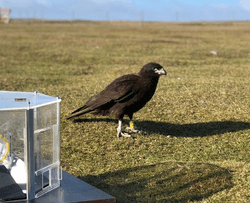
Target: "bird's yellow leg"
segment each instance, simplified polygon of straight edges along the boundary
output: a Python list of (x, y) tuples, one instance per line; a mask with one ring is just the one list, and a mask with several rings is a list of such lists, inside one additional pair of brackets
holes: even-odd
[(130, 120), (129, 125), (130, 126), (126, 128), (126, 129), (131, 131), (135, 133), (139, 133), (140, 132), (135, 126), (133, 120)]
[(134, 122), (131, 120), (130, 119), (129, 126), (131, 129), (134, 129)]

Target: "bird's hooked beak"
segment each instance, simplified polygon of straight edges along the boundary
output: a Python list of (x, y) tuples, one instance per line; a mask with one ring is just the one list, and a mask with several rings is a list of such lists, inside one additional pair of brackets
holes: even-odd
[(160, 75), (166, 75), (167, 74), (166, 70), (162, 68), (163, 69), (159, 69), (161, 70), (155, 68), (154, 72), (155, 70), (155, 74), (156, 73)]

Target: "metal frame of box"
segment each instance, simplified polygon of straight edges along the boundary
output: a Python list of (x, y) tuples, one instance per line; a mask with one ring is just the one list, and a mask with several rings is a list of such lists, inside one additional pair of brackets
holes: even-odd
[[(6, 111), (3, 115), (20, 110), (25, 112), (25, 115), (21, 114), (25, 117), (25, 126), (23, 136), (23, 146), (24, 148), (23, 161), (25, 165), (26, 177), (26, 199), (31, 200), (39, 197), (60, 186), (60, 182), (62, 178), (62, 172), (60, 166), (60, 105), (61, 99), (57, 97), (52, 97), (36, 92), (31, 93), (23, 92), (0, 91), (0, 113)], [(46, 165), (44, 163), (43, 167), (38, 167), (37, 162), (43, 160), (37, 160), (41, 158), (39, 154), (37, 156), (36, 152), (40, 153), (41, 146), (39, 138), (41, 137), (42, 133), (48, 132), (51, 131), (52, 137), (49, 141), (53, 143), (49, 143), (51, 147), (50, 151), (50, 158), (51, 162)], [(56, 117), (53, 121), (55, 123), (48, 126), (44, 126), (43, 127), (41, 123), (42, 128), (38, 128), (39, 123), (37, 120), (41, 119), (41, 117), (48, 114), (49, 118), (50, 115), (54, 116), (56, 113)], [(50, 105), (56, 106), (55, 112), (51, 113), (48, 108), (46, 113), (42, 113), (38, 111), (44, 107), (46, 107)], [(37, 177), (41, 178), (41, 188), (37, 192), (36, 185), (36, 179)], [(44, 184), (45, 172), (49, 181), (47, 186)], [(0, 135), (1, 133), (1, 126), (0, 122)], [(13, 156), (10, 152), (8, 156)], [(0, 162), (0, 166), (5, 163)], [(46, 116), (46, 122), (48, 120)]]

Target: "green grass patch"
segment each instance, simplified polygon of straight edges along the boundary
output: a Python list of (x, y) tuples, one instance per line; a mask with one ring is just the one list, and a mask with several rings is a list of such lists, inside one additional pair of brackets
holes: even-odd
[[(119, 202), (248, 202), (250, 186), (249, 144), (250, 140), (250, 57), (249, 22), (225, 23), (144, 23), (143, 28), (139, 22), (64, 22), (14, 21), (8, 25), (0, 24), (0, 90), (31, 91), (37, 90), (45, 94), (62, 97), (61, 110), (61, 163), (64, 170), (103, 190), (116, 197)], [(151, 101), (134, 116), (136, 125), (147, 133), (133, 135), (134, 138), (116, 138), (117, 121), (111, 117), (103, 117), (86, 114), (73, 122), (65, 119), (74, 110), (82, 105), (92, 96), (100, 91), (117, 77), (127, 73), (138, 72), (143, 65), (152, 61), (160, 63), (167, 71), (169, 75), (160, 78), (157, 90)], [(210, 51), (217, 51), (217, 55), (212, 55)], [(128, 125), (126, 118), (124, 127)]]

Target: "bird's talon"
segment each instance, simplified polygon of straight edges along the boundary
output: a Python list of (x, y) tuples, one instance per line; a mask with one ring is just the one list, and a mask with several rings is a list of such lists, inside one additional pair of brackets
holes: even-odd
[(131, 135), (127, 133), (122, 133), (120, 134), (124, 137), (131, 137)]
[(123, 133), (118, 127), (117, 132), (117, 136), (118, 138), (122, 136), (125, 137), (131, 137), (131, 135), (125, 132)]
[(142, 131), (137, 128), (126, 127), (127, 130), (129, 130), (134, 133), (141, 133)]

